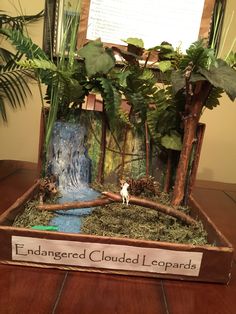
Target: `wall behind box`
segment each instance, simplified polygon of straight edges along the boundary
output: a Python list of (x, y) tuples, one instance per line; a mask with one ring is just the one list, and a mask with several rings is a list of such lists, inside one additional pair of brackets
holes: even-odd
[[(211, 180), (230, 183), (236, 183), (236, 170), (235, 166), (236, 154), (236, 139), (235, 135), (236, 127), (236, 102), (232, 103), (226, 96), (221, 99), (221, 105), (212, 111), (206, 109), (202, 117), (202, 122), (206, 123), (207, 125), (198, 172), (197, 179), (207, 180)], [(7, 126), (0, 123), (0, 140), (1, 146), (0, 155), (0, 159), (12, 159), (36, 162), (38, 157), (39, 126), (41, 105), (38, 87), (34, 84), (32, 91), (33, 96), (28, 99), (26, 107), (16, 111), (8, 110), (9, 121)], [(227, 54), (235, 38), (236, 16), (232, 14), (236, 9), (236, 5), (235, 0), (227, 0), (224, 30), (230, 25), (224, 45), (222, 48), (221, 55), (223, 57)], [(20, 3), (25, 14), (33, 14), (38, 12), (44, 8), (44, 0), (33, 1), (21, 0)], [(34, 41), (41, 46), (43, 34), (43, 19), (28, 28), (30, 35)], [(13, 4), (19, 9), (19, 3), (15, 0), (1, 0), (1, 10), (5, 11), (9, 14), (17, 14)], [(236, 50), (236, 45), (232, 48)]]

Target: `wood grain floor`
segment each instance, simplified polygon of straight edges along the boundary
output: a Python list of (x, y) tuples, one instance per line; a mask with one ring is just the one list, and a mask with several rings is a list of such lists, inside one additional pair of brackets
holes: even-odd
[[(186, 314), (236, 314), (236, 265), (234, 261), (232, 276), (229, 285), (187, 282), (172, 280), (164, 280), (148, 278), (67, 271), (7, 265), (0, 265), (0, 314), (93, 314)], [(199, 204), (203, 206), (210, 217), (236, 249), (236, 184), (226, 184), (211, 182), (198, 182), (194, 190), (194, 194)], [(30, 186), (37, 176), (37, 170), (32, 167), (20, 170), (19, 166), (7, 170), (7, 166), (0, 162), (0, 214), (6, 208)]]

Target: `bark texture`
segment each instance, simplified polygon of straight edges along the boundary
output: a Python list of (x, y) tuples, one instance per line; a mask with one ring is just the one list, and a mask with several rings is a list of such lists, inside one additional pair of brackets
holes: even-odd
[(101, 184), (104, 182), (104, 169), (105, 163), (106, 145), (106, 136), (107, 130), (106, 117), (104, 112), (102, 112), (102, 125), (101, 138), (100, 151), (100, 155), (98, 165), (97, 181)]
[[(121, 202), (122, 200), (121, 195), (111, 192), (102, 192), (104, 198), (94, 200), (90, 201), (75, 202), (60, 204), (42, 204), (37, 206), (37, 209), (42, 210), (56, 211), (57, 210), (68, 210), (74, 208), (86, 208), (90, 207), (103, 206), (115, 202)], [(195, 220), (188, 215), (176, 209), (166, 205), (138, 197), (130, 196), (129, 203), (140, 206), (153, 209), (161, 212), (165, 214), (176, 218), (180, 220), (184, 223), (188, 225), (193, 225), (197, 223)], [(127, 210), (130, 208), (127, 206)]]
[(106, 198), (100, 198), (102, 199), (97, 199), (90, 201), (83, 201), (71, 202), (60, 204), (41, 204), (37, 206), (37, 209), (42, 210), (54, 211), (61, 210), (67, 210), (77, 208), (86, 208), (99, 206), (103, 206), (105, 205), (114, 202), (110, 199)]
[(185, 189), (188, 171), (189, 163), (191, 156), (193, 145), (196, 139), (196, 132), (202, 110), (204, 104), (206, 100), (210, 90), (211, 85), (207, 82), (199, 81), (195, 89), (194, 94), (189, 100), (190, 96), (187, 96), (185, 117), (183, 117), (184, 121), (184, 129), (183, 146), (181, 152), (177, 169), (175, 182), (172, 199), (172, 206), (179, 206), (184, 198)]
[[(129, 201), (130, 204), (132, 204), (144, 207), (153, 209), (161, 212), (165, 214), (176, 218), (180, 220), (188, 225), (193, 225), (197, 223), (193, 218), (186, 214), (176, 209), (166, 205), (138, 197), (130, 196)], [(121, 196), (118, 194), (110, 192), (103, 192), (102, 194), (108, 198), (116, 202), (121, 202)]]

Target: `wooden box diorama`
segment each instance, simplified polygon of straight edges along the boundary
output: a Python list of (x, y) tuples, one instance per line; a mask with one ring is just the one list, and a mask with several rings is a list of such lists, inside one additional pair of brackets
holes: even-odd
[[(211, 109), (219, 104), (218, 98), (224, 90), (233, 101), (236, 96), (236, 55), (232, 52), (226, 61), (216, 58), (215, 46), (202, 40), (193, 43), (184, 54), (166, 41), (145, 51), (142, 39), (130, 38), (126, 40), (126, 48), (116, 47), (108, 48), (99, 40), (90, 41), (77, 51), (79, 58), (75, 58), (79, 14), (68, 14), (63, 27), (64, 34), (59, 56), (53, 60), (20, 31), (7, 29), (2, 32), (27, 58), (19, 63), (22, 68), (37, 70), (37, 75), (47, 87), (46, 99), (51, 105), (43, 110), (43, 142), (40, 159), (42, 166), (42, 178), (0, 216), (0, 239), (2, 244), (0, 262), (5, 263), (111, 273), (225, 283), (229, 282), (234, 249), (192, 197), (192, 190), (196, 176), (205, 126), (199, 123), (203, 108)], [(46, 212), (54, 213), (43, 222), (35, 216), (19, 226), (19, 222), (26, 212), (41, 215)], [(61, 195), (49, 203), (50, 197), (57, 193)], [(117, 65), (117, 55), (122, 62)]]

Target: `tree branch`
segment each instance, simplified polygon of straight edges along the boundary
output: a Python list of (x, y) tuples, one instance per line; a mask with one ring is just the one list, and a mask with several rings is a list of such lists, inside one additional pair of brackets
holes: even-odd
[[(43, 210), (55, 211), (58, 210), (67, 210), (77, 208), (86, 208), (90, 207), (103, 206), (115, 202), (121, 202), (122, 200), (120, 195), (112, 192), (101, 192), (105, 197), (100, 199), (96, 199), (91, 201), (87, 201), (75, 202), (60, 204), (46, 204), (38, 205), (36, 209)], [(195, 220), (188, 215), (176, 209), (166, 205), (145, 199), (133, 196), (130, 196), (129, 203), (140, 206), (153, 209), (161, 212), (165, 214), (179, 219), (183, 222), (188, 225), (192, 225), (197, 224), (196, 220)], [(129, 208), (127, 206), (127, 211)]]
[[(133, 196), (130, 196), (129, 201), (130, 205), (131, 204), (137, 205), (153, 209), (161, 212), (167, 215), (172, 216), (179, 219), (183, 222), (189, 225), (192, 225), (197, 224), (197, 221), (192, 218), (188, 215), (176, 209), (166, 205), (145, 199)], [(121, 196), (118, 194), (110, 192), (102, 192), (103, 196), (104, 195), (108, 198), (116, 202), (121, 202)]]
[(54, 211), (59, 210), (66, 210), (78, 208), (87, 208), (92, 207), (103, 206), (107, 204), (109, 204), (113, 202), (111, 199), (105, 198), (100, 198), (102, 199), (97, 199), (90, 201), (80, 201), (67, 203), (59, 204), (42, 204), (37, 206), (37, 209), (42, 210)]

